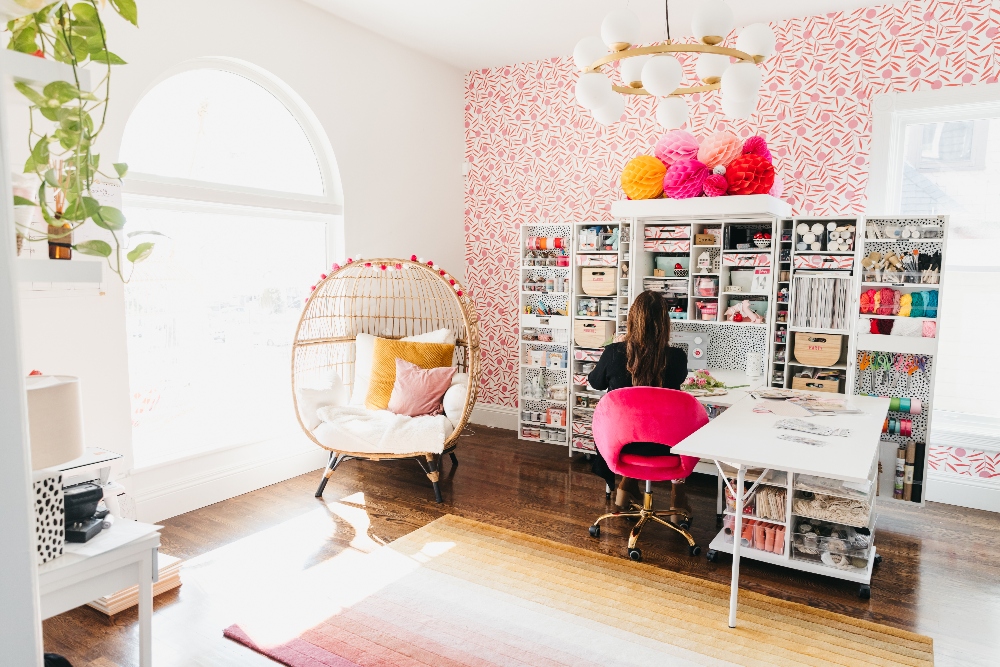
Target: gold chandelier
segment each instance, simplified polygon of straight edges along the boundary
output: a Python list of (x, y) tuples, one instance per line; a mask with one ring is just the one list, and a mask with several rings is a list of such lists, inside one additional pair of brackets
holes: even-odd
[[(659, 123), (668, 129), (679, 128), (689, 119), (689, 107), (683, 96), (721, 90), (723, 112), (731, 119), (746, 119), (756, 110), (762, 78), (758, 65), (775, 52), (775, 37), (768, 25), (761, 23), (751, 24), (742, 29), (732, 48), (723, 45), (734, 27), (733, 12), (723, 0), (701, 0), (692, 21), (692, 31), (699, 43), (691, 44), (676, 42), (670, 38), (669, 3), (665, 7), (667, 40), (648, 46), (634, 46), (639, 40), (641, 25), (637, 16), (627, 9), (614, 11), (607, 15), (601, 26), (601, 37), (585, 37), (574, 48), (574, 61), (582, 73), (576, 87), (576, 98), (600, 124), (609, 125), (619, 120), (625, 110), (625, 95), (653, 96), (658, 98), (656, 116)], [(681, 85), (686, 74), (680, 62), (670, 54), (689, 53), (698, 55), (696, 67), (698, 85)], [(615, 84), (602, 70), (603, 66), (619, 62), (621, 84)]]

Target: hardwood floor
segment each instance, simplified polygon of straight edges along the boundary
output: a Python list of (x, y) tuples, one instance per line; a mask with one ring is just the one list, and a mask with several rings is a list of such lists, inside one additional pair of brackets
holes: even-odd
[[(442, 475), (445, 503), (436, 506), (429, 484), (415, 463), (407, 461), (347, 462), (334, 473), (322, 502), (313, 497), (319, 473), (306, 475), (165, 521), (161, 551), (186, 559), (183, 587), (155, 599), (154, 652), (156, 667), (275, 664), (221, 637), (241, 606), (267, 597), (253, 593), (257, 587), (280, 592), (282, 580), (325, 560), (374, 550), (448, 512), (604, 553), (624, 556), (625, 522), (603, 524), (600, 540), (590, 539), (586, 528), (604, 508), (603, 483), (581, 457), (570, 460), (563, 448), (517, 441), (511, 431), (476, 427), (477, 432), (461, 439), (457, 470), (446, 458)], [(933, 636), (937, 665), (997, 665), (1000, 654), (1000, 515), (931, 503), (925, 508), (881, 507), (875, 541), (884, 557), (872, 581), (872, 600), (859, 600), (856, 585), (744, 560), (741, 569), (742, 588)], [(134, 608), (110, 620), (86, 606), (44, 622), (45, 647), (68, 657), (75, 667), (127, 667), (136, 664), (138, 634)], [(644, 530), (640, 542), (645, 562), (717, 582), (729, 582), (731, 561), (727, 555), (714, 565), (702, 557), (689, 557), (683, 539), (655, 526)], [(694, 475), (687, 484), (696, 519), (691, 530), (703, 548), (715, 534), (715, 478)]]

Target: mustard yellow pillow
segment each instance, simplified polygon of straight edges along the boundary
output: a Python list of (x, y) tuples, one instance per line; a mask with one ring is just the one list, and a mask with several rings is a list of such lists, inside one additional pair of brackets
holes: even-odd
[(365, 404), (368, 409), (381, 410), (387, 409), (396, 377), (396, 359), (402, 359), (425, 369), (452, 366), (455, 346), (450, 344), (413, 342), (380, 338), (375, 338), (370, 382)]

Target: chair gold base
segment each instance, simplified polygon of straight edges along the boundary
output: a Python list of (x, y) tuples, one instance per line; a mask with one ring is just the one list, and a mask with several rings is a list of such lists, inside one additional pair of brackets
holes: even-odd
[[(630, 532), (627, 549), (630, 557), (634, 560), (641, 560), (641, 554), (636, 547), (641, 531), (647, 522), (652, 521), (669, 528), (684, 537), (688, 543), (689, 551), (693, 556), (700, 552), (694, 539), (687, 529), (664, 519), (671, 517), (680, 517), (684, 523), (689, 524), (691, 519), (689, 512), (680, 508), (673, 508), (662, 510), (655, 510), (652, 506), (652, 496), (651, 492), (645, 492), (643, 507), (635, 503), (630, 503), (632, 511), (624, 511), (607, 513), (597, 518), (592, 527), (591, 534), (599, 533), (599, 525), (603, 520), (613, 518), (634, 518), (638, 519)], [(639, 554), (637, 558), (633, 553)]]

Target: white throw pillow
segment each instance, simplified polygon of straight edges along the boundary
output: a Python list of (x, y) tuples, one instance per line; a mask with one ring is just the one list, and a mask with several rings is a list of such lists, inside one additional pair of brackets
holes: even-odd
[(344, 384), (339, 374), (334, 374), (329, 388), (298, 388), (296, 393), (297, 404), (301, 420), (310, 431), (314, 430), (321, 422), (317, 414), (319, 408), (334, 406), (342, 406), (348, 403), (348, 389)]
[[(370, 334), (360, 333), (356, 336), (355, 347), (354, 380), (350, 401), (350, 405), (364, 407), (370, 386), (375, 341), (376, 337)], [(403, 338), (403, 341), (431, 343), (455, 344), (456, 338), (455, 333), (448, 329), (441, 329), (427, 333)]]
[(466, 384), (453, 384), (444, 395), (442, 400), (444, 412), (448, 419), (457, 427), (464, 413), (468, 388), (466, 379)]
[(468, 385), (469, 377), (467, 373), (456, 373), (453, 377), (451, 382), (452, 386), (460, 384), (461, 385)]

